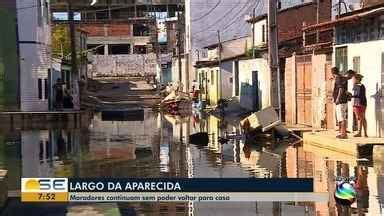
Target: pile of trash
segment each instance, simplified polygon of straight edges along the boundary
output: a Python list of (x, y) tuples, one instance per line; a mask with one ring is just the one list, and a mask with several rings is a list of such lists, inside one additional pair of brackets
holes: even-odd
[(161, 101), (160, 106), (161, 110), (172, 115), (183, 115), (183, 113), (190, 113), (192, 110), (192, 101), (187, 93), (180, 92), (176, 91), (172, 91), (170, 94)]

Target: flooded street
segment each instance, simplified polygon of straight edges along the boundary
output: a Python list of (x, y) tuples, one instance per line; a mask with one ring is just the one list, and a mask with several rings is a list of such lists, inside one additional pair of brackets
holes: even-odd
[[(190, 178), (201, 177), (237, 177), (276, 178), (286, 177), (299, 178), (314, 178), (315, 192), (330, 192), (330, 201), (326, 203), (301, 202), (265, 203), (259, 202), (253, 203), (143, 203), (35, 204), (21, 204), (18, 197), (10, 197), (2, 208), (1, 215), (205, 215), (290, 215), (294, 216), (309, 215), (384, 215), (384, 146), (373, 146), (361, 147), (359, 158), (306, 144), (292, 146), (282, 142), (276, 142), (267, 137), (262, 137), (253, 143), (246, 143), (241, 139), (230, 140), (225, 143), (219, 138), (229, 134), (240, 134), (240, 128), (235, 124), (223, 121), (211, 115), (196, 113), (192, 116), (182, 118), (165, 115), (145, 109), (121, 117), (117, 119), (102, 113), (96, 113), (88, 127), (69, 129), (55, 129), (24, 131), (0, 132), (0, 168), (8, 170), (7, 188), (1, 188), (3, 193), (13, 194), (20, 189), (20, 177), (27, 177), (186, 177)], [(357, 176), (357, 201), (349, 208), (339, 208), (334, 201), (335, 180), (337, 176)], [(207, 146), (189, 144), (189, 135), (197, 132), (208, 132), (210, 140)]]

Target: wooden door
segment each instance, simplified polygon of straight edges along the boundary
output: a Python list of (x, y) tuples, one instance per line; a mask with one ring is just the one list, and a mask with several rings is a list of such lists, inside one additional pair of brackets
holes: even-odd
[(326, 128), (329, 129), (334, 129), (335, 127), (335, 110), (334, 112), (335, 107), (333, 101), (333, 86), (334, 88), (333, 81), (329, 79), (332, 77), (331, 68), (332, 68), (331, 63), (326, 63), (325, 66), (326, 89)]
[(297, 89), (296, 93), (297, 109), (297, 123), (311, 126), (312, 124), (312, 96), (311, 98), (312, 92), (312, 75), (311, 77), (312, 70), (312, 66), (310, 62), (304, 62), (302, 63), (298, 63), (297, 66), (297, 74), (296, 79)]

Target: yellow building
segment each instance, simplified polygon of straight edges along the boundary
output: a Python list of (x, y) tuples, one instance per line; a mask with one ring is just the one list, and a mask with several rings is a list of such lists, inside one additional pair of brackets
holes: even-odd
[(214, 64), (214, 62), (206, 62), (207, 65), (203, 65), (202, 67), (197, 69), (198, 75), (198, 79), (200, 92), (202, 97), (201, 99), (206, 101), (209, 105), (217, 105), (217, 103), (220, 98), (219, 96), (220, 92), (219, 87), (220, 89), (219, 82), (219, 67), (215, 65), (211, 66), (210, 65), (210, 64)]

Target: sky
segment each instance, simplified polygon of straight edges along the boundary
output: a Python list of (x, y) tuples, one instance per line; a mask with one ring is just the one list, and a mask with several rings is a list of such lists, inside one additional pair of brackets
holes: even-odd
[[(68, 18), (68, 13), (66, 12), (54, 12), (53, 14), (53, 18), (56, 20), (67, 20)], [(74, 20), (79, 20), (81, 19), (81, 15), (80, 13), (76, 13), (75, 11), (74, 16)]]
[[(193, 50), (204, 47), (204, 46), (218, 42), (217, 30), (220, 30), (221, 40), (223, 41), (249, 35), (251, 30), (251, 26), (245, 22), (245, 16), (251, 16), (254, 8), (256, 8), (256, 16), (267, 13), (268, 0), (189, 0), (191, 8), (191, 18), (192, 44)], [(313, 0), (281, 0), (282, 9), (287, 8), (301, 4), (310, 2)], [(344, 0), (347, 5), (354, 4), (356, 9), (356, 6), (361, 0)], [(339, 0), (332, 0), (334, 5)], [(188, 4), (188, 0), (186, 0), (186, 4)]]
[(209, 44), (216, 43), (218, 39), (217, 34), (217, 30), (220, 30), (222, 40), (226, 40), (247, 35), (250, 30), (250, 26), (245, 21), (245, 15), (252, 15), (253, 8), (256, 8), (256, 15), (261, 14), (266, 12), (265, 4), (265, 0), (191, 0), (191, 20), (192, 42), (194, 47), (202, 47)]
[[(203, 47), (210, 44), (217, 43), (218, 39), (217, 30), (220, 30), (220, 35), (222, 41), (249, 35), (251, 28), (249, 24), (245, 22), (246, 16), (251, 16), (255, 7), (255, 16), (267, 13), (268, 0), (190, 0), (191, 10), (191, 18), (192, 44), (193, 50)], [(291, 7), (303, 3), (312, 1), (310, 0), (282, 0), (282, 8)], [(187, 0), (185, 4), (189, 4)]]

